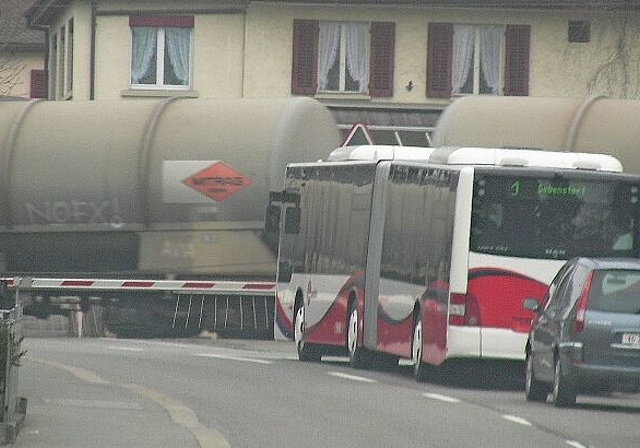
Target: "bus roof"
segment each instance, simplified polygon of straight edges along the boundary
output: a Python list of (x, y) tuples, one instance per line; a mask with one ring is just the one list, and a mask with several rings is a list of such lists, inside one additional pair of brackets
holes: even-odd
[(354, 161), (405, 160), (419, 161), (447, 165), (481, 165), (519, 167), (545, 167), (571, 169), (580, 169), (597, 171), (622, 172), (622, 166), (620, 161), (611, 155), (587, 153), (572, 153), (519, 148), (443, 147), (436, 148), (395, 146), (387, 145), (362, 145), (341, 147), (333, 151), (329, 157), (329, 161)]
[(430, 155), (434, 152), (435, 148), (427, 147), (415, 147), (387, 145), (360, 145), (358, 146), (348, 146), (340, 147), (332, 151), (328, 159), (330, 161), (356, 161), (405, 160), (421, 161), (425, 162), (429, 160)]

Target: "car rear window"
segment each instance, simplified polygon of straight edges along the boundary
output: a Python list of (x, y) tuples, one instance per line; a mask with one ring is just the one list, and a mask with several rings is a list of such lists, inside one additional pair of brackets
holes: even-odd
[(640, 314), (640, 271), (624, 270), (601, 270), (594, 272), (589, 292), (588, 301), (588, 309), (596, 311), (631, 314)]

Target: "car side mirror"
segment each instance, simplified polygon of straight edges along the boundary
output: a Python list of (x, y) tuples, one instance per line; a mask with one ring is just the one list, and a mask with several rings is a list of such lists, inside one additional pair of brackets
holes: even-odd
[(542, 310), (536, 299), (530, 298), (525, 298), (522, 303), (522, 308), (525, 309), (532, 311), (537, 314), (539, 314)]

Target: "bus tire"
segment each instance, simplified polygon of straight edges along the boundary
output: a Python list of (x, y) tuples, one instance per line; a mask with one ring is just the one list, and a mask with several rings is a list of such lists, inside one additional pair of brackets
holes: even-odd
[(422, 382), (426, 381), (428, 374), (428, 365), (422, 361), (423, 335), (422, 326), (422, 322), (420, 318), (418, 318), (414, 327), (412, 338), (412, 356), (414, 377), (418, 382)]
[(525, 396), (527, 401), (536, 402), (545, 402), (548, 394), (548, 386), (544, 383), (535, 379), (535, 375), (533, 371), (533, 362), (532, 355), (528, 353), (526, 358), (525, 371)]
[(570, 383), (568, 378), (562, 373), (562, 363), (558, 355), (555, 365), (555, 371), (552, 395), (553, 402), (556, 407), (567, 407), (576, 403), (576, 393)]
[(350, 367), (362, 369), (367, 367), (367, 354), (364, 348), (358, 346), (359, 330), (359, 318), (357, 306), (354, 302), (349, 315), (346, 341)]
[(305, 362), (317, 362), (321, 361), (321, 352), (319, 348), (313, 344), (307, 343), (304, 339), (305, 317), (305, 310), (304, 305), (301, 305), (296, 311), (294, 315), (294, 338), (296, 345), (298, 357), (299, 360)]

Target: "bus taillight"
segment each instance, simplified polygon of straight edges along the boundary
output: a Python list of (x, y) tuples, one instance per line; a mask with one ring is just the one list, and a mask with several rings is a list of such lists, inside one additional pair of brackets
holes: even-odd
[(460, 326), (464, 325), (465, 316), (466, 310), (466, 296), (462, 294), (451, 294), (450, 298), (449, 311), (449, 324), (452, 325)]
[(480, 321), (479, 310), (477, 302), (473, 297), (463, 294), (451, 294), (449, 308), (449, 324), (456, 326), (476, 326), (480, 325)]

